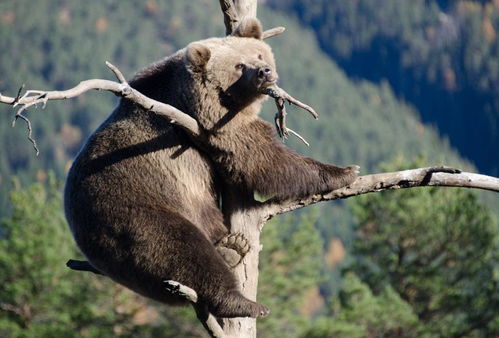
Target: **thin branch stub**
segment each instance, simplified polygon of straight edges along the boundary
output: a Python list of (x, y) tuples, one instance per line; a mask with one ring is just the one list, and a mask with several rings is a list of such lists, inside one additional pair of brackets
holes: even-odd
[(67, 261), (66, 266), (73, 270), (80, 271), (86, 271), (94, 273), (99, 275), (103, 275), (101, 272), (96, 269), (87, 261), (83, 261), (71, 259)]
[(263, 32), (262, 37), (264, 40), (281, 34), (285, 31), (285, 27), (279, 26), (280, 27), (275, 27), (267, 30)]
[(124, 76), (118, 68), (108, 61), (105, 62), (106, 66), (111, 69), (121, 84), (128, 84)]

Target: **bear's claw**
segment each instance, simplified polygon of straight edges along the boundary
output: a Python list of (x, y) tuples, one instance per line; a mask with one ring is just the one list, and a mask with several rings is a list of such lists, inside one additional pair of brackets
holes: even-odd
[(349, 168), (357, 175), (360, 174), (360, 166), (356, 165), (353, 165), (346, 167)]

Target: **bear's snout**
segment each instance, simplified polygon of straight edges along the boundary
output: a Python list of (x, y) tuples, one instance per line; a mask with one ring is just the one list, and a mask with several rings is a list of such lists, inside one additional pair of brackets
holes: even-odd
[(258, 76), (262, 78), (265, 77), (271, 76), (272, 75), (272, 71), (270, 67), (261, 67), (258, 72)]
[(277, 76), (274, 73), (271, 67), (267, 66), (263, 66), (258, 69), (258, 78), (263, 81), (273, 83), (277, 80)]

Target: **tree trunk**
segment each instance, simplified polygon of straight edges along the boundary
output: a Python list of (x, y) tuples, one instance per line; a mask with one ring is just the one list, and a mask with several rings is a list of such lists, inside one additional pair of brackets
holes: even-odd
[[(265, 223), (264, 216), (261, 209), (256, 207), (252, 194), (236, 191), (227, 186), (227, 188), (222, 199), (224, 216), (227, 223), (230, 227), (232, 233), (242, 233), (250, 243), (250, 249), (241, 263), (234, 269), (234, 273), (239, 282), (241, 292), (248, 298), (256, 301), (259, 272), (258, 266), (259, 260), (259, 252), (261, 251), (260, 236), (261, 229)], [(250, 318), (232, 318), (223, 320), (223, 329), (226, 337), (249, 338), (256, 338), (257, 334), (256, 325), (256, 319)], [(250, 17), (256, 17), (257, 9), (257, 0), (234, 0), (234, 4), (239, 18)]]

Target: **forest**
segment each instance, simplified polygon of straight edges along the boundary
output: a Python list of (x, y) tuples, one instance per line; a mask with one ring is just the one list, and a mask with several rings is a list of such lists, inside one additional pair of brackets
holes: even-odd
[(387, 81), (398, 98), (416, 107), (423, 122), (436, 126), (442, 136), (447, 137), (461, 155), (474, 163), (482, 172), (497, 176), (499, 172), (499, 158), (496, 154), (499, 144), (499, 38), (497, 31), (499, 24), (499, 3), (495, 1), (440, 1), (436, 0), (416, 1), (381, 0), (337, 1), (320, 0), (309, 4), (299, 0), (269, 0), (270, 6), (285, 13), (293, 13), (304, 24), (314, 30), (321, 47), (350, 77), (372, 81), (376, 83)]
[[(276, 57), (281, 86), (294, 96), (312, 105), (320, 115), (319, 122), (290, 106), (288, 125), (310, 141), (310, 148), (291, 137), (284, 142), (294, 150), (322, 161), (341, 165), (360, 164), (362, 174), (441, 164), (499, 176), (499, 36), (499, 1), (370, 0), (342, 1), (262, 0), (257, 13), (265, 28), (286, 25), (286, 33), (269, 41)], [(260, 337), (491, 337), (499, 335), (498, 199), (494, 194), (444, 188), (417, 188), (352, 198), (346, 202), (330, 202), (274, 219), (263, 229), (258, 300), (272, 308), (271, 316), (257, 321)], [(153, 303), (104, 278), (66, 269), (66, 259), (80, 257), (63, 215), (62, 191), (65, 174), (83, 142), (112, 110), (118, 98), (103, 92), (90, 92), (75, 99), (49, 103), (46, 108), (28, 110), (41, 155), (36, 156), (21, 120), (12, 128), (13, 109), (5, 104), (0, 109), (0, 337), (206, 337), (191, 308), (173, 308)], [(217, 1), (146, 0), (142, 2), (43, 0), (34, 3), (23, 0), (0, 1), (0, 93), (14, 96), (24, 82), (28, 88), (62, 90), (90, 78), (114, 78), (103, 62), (112, 61), (129, 79), (137, 70), (183, 47), (191, 41), (224, 35), (223, 21)], [(262, 117), (271, 121), (275, 112), (274, 102), (267, 102)]]

